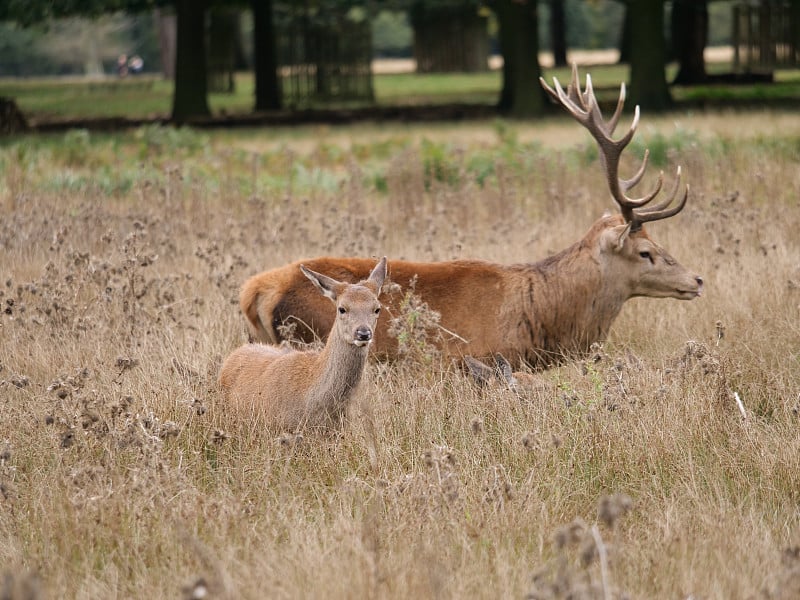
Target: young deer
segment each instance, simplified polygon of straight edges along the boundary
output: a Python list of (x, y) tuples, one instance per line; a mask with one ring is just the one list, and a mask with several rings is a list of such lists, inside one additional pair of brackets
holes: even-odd
[(219, 380), (225, 399), (241, 408), (252, 410), (254, 414), (263, 415), (269, 424), (284, 429), (294, 429), (301, 426), (326, 427), (336, 425), (343, 416), (363, 373), (381, 306), (378, 299), (387, 272), (387, 261), (385, 256), (372, 270), (367, 279), (355, 284), (342, 282), (299, 266), (302, 272), (322, 294), (333, 301), (336, 307), (336, 315), (325, 346), (321, 351), (300, 351), (257, 343), (246, 344), (229, 355), (221, 369)]

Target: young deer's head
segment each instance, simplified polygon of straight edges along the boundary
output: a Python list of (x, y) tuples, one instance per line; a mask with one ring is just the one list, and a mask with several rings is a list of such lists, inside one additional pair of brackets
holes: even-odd
[(622, 83), (616, 110), (610, 119), (603, 120), (592, 86), (591, 79), (587, 74), (585, 90), (581, 90), (577, 67), (573, 65), (572, 79), (565, 92), (555, 77), (553, 89), (539, 78), (547, 93), (575, 119), (591, 133), (598, 145), (600, 159), (610, 192), (620, 209), (620, 215), (602, 218), (599, 222), (603, 228), (596, 247), (598, 263), (602, 265), (610, 281), (618, 282), (626, 288), (627, 296), (669, 297), (686, 300), (701, 296), (703, 288), (703, 278), (685, 268), (650, 238), (644, 228), (644, 223), (665, 219), (674, 216), (684, 208), (689, 194), (689, 185), (680, 190), (681, 170), (678, 166), (674, 186), (664, 199), (654, 205), (648, 204), (662, 192), (663, 172), (659, 177), (653, 189), (640, 198), (632, 198), (626, 193), (641, 181), (647, 166), (649, 152), (645, 151), (641, 166), (630, 179), (619, 178), (619, 166), (621, 154), (634, 136), (639, 120), (639, 106), (635, 108), (633, 121), (628, 131), (619, 140), (612, 137), (621, 115), (625, 99), (625, 87)]
[(332, 331), (330, 335), (356, 346), (365, 347), (369, 345), (373, 338), (375, 326), (381, 310), (381, 306), (378, 297), (386, 275), (387, 267), (387, 260), (384, 256), (373, 269), (367, 279), (356, 284), (345, 283), (315, 272), (302, 265), (300, 267), (303, 273), (317, 288), (325, 296), (331, 299), (336, 306), (337, 312)]

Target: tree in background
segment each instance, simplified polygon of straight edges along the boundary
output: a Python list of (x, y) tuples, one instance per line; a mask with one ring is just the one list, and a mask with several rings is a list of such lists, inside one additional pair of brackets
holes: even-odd
[(550, 18), (551, 42), (554, 64), (556, 66), (567, 66), (567, 48), (565, 8), (563, 0), (550, 0), (549, 4), (550, 8)]
[(176, 48), (175, 81), (172, 109), (172, 120), (178, 123), (182, 123), (192, 118), (211, 115), (207, 100), (208, 82), (206, 58), (205, 23), (206, 12), (208, 5), (207, 0), (174, 0), (176, 19)]
[(0, 34), (0, 76), (25, 76), (45, 74), (81, 74), (91, 76), (102, 76), (115, 62), (121, 53), (131, 54), (137, 43), (139, 19), (119, 14), (100, 16), (91, 22), (86, 19), (75, 17), (59, 19), (43, 24), (36, 24), (23, 28), (7, 23), (3, 24)]
[(538, 56), (538, 20), (536, 0), (495, 0), (490, 4), (497, 17), (501, 50), (503, 57), (503, 81), (498, 107), (500, 111), (515, 117), (527, 117), (540, 115), (545, 111), (546, 103), (545, 93), (538, 82), (541, 72)]
[(481, 12), (478, 0), (416, 0), (409, 7), (409, 16), (414, 33), (413, 50), (417, 65), (417, 72), (423, 73), (444, 72), (476, 72), (488, 70), (489, 43), (488, 38), (487, 16)]
[(28, 28), (20, 28), (8, 23), (0, 23), (0, 72), (0, 76), (9, 77), (22, 77), (36, 75), (53, 75), (63, 73), (63, 65), (54, 61), (47, 51), (38, 44), (40, 36), (38, 31)]
[(672, 106), (672, 99), (666, 79), (667, 48), (664, 33), (664, 0), (620, 0), (626, 5), (631, 49), (629, 57), (630, 71), (629, 96), (631, 104), (636, 104), (645, 109), (662, 110)]
[(91, 0), (0, 0), (0, 20), (15, 21), (25, 26), (71, 16), (97, 17), (104, 14), (120, 11), (125, 11), (133, 13), (152, 9), (157, 6), (175, 6), (177, 37), (176, 46), (175, 85), (173, 98), (172, 117), (176, 122), (183, 122), (190, 118), (210, 114), (207, 99), (207, 89), (205, 23), (207, 0)]
[(242, 56), (241, 47), (241, 11), (239, 7), (221, 5), (209, 7), (206, 30), (207, 44), (208, 91), (222, 93), (233, 93), (235, 89), (235, 73), (237, 66), (237, 59)]
[(407, 57), (412, 56), (412, 50), (413, 32), (408, 21), (408, 15), (404, 10), (380, 10), (371, 20), (372, 24), (373, 48), (376, 57)]
[[(133, 23), (118, 15), (109, 14), (122, 10), (125, 4), (124, 0), (0, 0), (0, 21), (10, 22), (32, 31), (47, 31), (47, 39), (42, 40), (39, 56), (58, 57), (62, 72), (81, 72), (87, 75), (98, 76), (104, 73), (103, 64), (114, 62), (119, 54), (125, 52), (131, 43), (131, 38), (125, 34)], [(87, 29), (78, 17), (90, 18), (94, 21), (91, 29)]]
[(674, 58), (678, 60), (679, 68), (673, 83), (680, 84), (694, 84), (706, 82), (707, 76), (705, 66), (704, 52), (708, 38), (709, 14), (707, 0), (673, 0), (671, 18), (671, 39)]
[(161, 69), (164, 79), (170, 80), (174, 80), (175, 70), (176, 26), (176, 20), (173, 11), (156, 8), (154, 11), (154, 18), (156, 25), (158, 40)]
[(272, 0), (251, 0), (251, 8), (253, 16), (254, 71), (255, 85), (255, 111), (276, 110), (282, 108), (282, 97), (280, 83), (278, 76), (278, 64)]

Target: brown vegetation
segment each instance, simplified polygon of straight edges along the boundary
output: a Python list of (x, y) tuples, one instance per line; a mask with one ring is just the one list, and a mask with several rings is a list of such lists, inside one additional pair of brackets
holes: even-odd
[[(362, 393), (339, 437), (269, 433), (225, 410), (215, 379), (224, 356), (247, 339), (237, 290), (248, 274), (314, 255), (387, 255), (418, 261), (476, 258), (511, 263), (556, 252), (596, 218), (601, 178), (589, 144), (559, 150), (514, 140), (512, 126), (494, 123), (474, 132), (477, 143), (444, 144), (430, 127), (426, 144), (407, 143), (408, 128), (372, 143), (367, 127), (350, 134), (349, 145), (327, 143), (326, 131), (292, 132), (310, 152), (297, 152), (290, 137), (273, 152), (248, 151), (276, 132), (204, 135), (184, 130), (143, 129), (120, 137), (20, 138), (0, 147), (3, 178), (0, 190), (0, 595), (37, 598), (328, 597), (554, 598), (572, 594), (641, 598), (791, 598), (797, 592), (800, 484), (800, 330), (800, 225), (797, 121), (762, 115), (675, 116), (639, 133), (655, 155), (659, 135), (668, 136), (665, 170), (681, 161), (694, 194), (681, 216), (658, 224), (660, 240), (705, 275), (704, 297), (690, 303), (642, 299), (629, 301), (604, 346), (583, 359), (536, 375), (539, 384), (524, 392), (477, 386), (423, 345), (395, 365), (368, 364)], [(399, 331), (435, 334), (435, 320), (410, 298)], [(541, 127), (573, 135), (574, 123), (548, 122)], [(721, 129), (692, 137), (715, 121)]]

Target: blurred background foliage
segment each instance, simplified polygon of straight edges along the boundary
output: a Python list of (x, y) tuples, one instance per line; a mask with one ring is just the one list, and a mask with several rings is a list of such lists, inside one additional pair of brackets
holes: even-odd
[[(139, 55), (144, 60), (144, 72), (161, 72), (161, 66), (156, 24), (152, 12), (142, 12), (137, 14), (118, 13), (103, 15), (93, 18), (75, 17), (51, 20), (24, 28), (13, 22), (0, 22), (0, 76), (93, 75), (114, 73), (117, 58), (120, 54)], [(614, 0), (565, 0), (567, 45), (574, 49), (596, 49), (617, 48), (619, 44), (625, 7)], [(371, 20), (374, 57), (379, 58), (407, 58), (413, 56), (413, 33), (407, 10), (377, 9)], [(709, 4), (709, 46), (731, 44), (731, 1), (718, 1)], [(243, 8), (241, 16), (242, 69), (252, 69), (252, 14)], [(542, 50), (551, 47), (549, 2), (540, 2), (538, 26)], [(490, 42), (493, 53), (497, 53), (497, 25), (490, 13)]]

